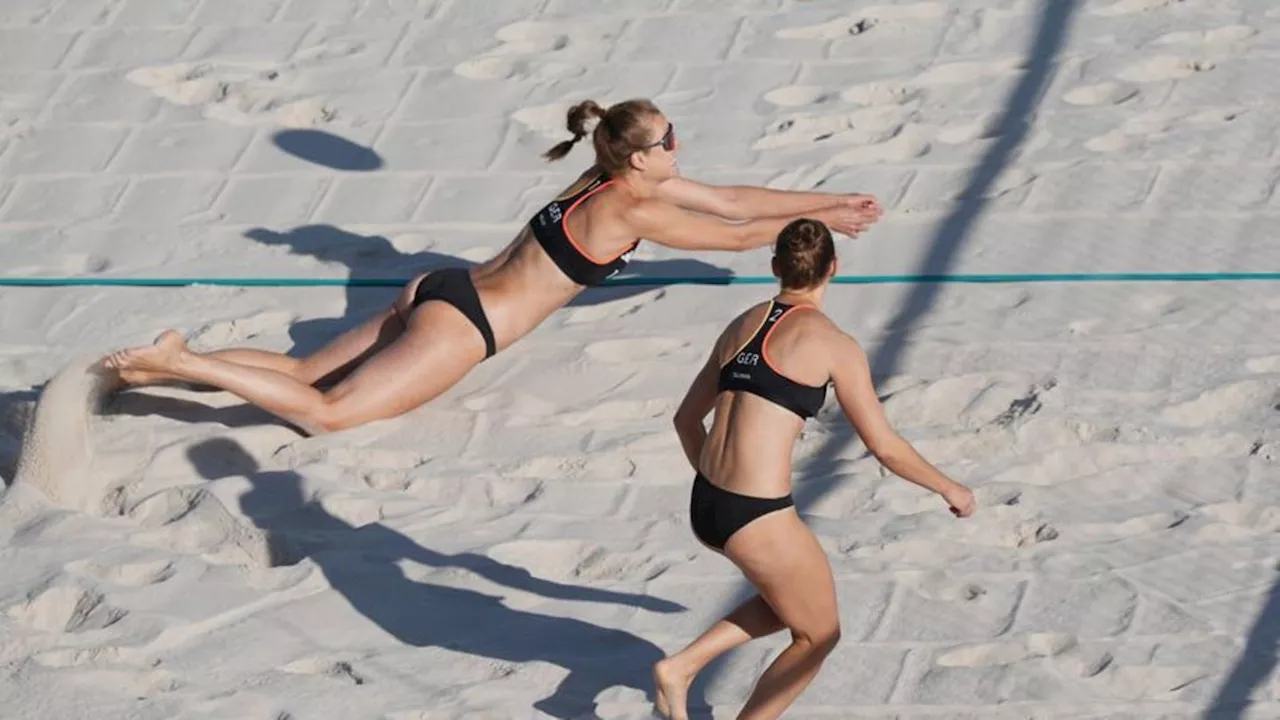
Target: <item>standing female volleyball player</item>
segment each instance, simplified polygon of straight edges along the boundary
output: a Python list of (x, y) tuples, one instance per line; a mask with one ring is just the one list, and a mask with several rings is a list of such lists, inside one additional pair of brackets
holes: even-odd
[[(976, 509), (972, 491), (938, 472), (889, 426), (873, 386), (868, 363), (859, 345), (821, 312), (822, 298), (838, 266), (831, 234), (821, 222), (803, 218), (787, 224), (777, 238), (772, 269), (781, 282), (780, 292), (771, 300), (746, 310), (721, 333), (707, 362), (695, 378), (674, 418), (685, 455), (696, 471), (690, 502), (691, 526), (698, 540), (732, 560), (759, 592), (677, 654), (654, 666), (659, 711), (668, 718), (686, 720), (686, 693), (695, 675), (715, 657), (752, 639), (789, 629), (793, 640), (763, 674), (738, 718), (756, 720), (778, 718), (812, 680), (839, 638), (839, 619), (831, 569), (819, 544), (794, 510), (790, 485), (792, 449), (804, 422), (822, 407), (830, 383), (840, 406), (870, 452), (891, 472), (941, 495), (956, 516), (967, 517)], [(709, 433), (703, 426), (705, 416), (715, 410)]]

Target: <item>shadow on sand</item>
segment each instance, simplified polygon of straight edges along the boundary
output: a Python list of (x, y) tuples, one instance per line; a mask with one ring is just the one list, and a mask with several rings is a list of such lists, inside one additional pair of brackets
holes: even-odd
[[(476, 263), (454, 256), (428, 250), (415, 253), (402, 252), (383, 236), (365, 236), (345, 231), (330, 225), (307, 225), (282, 234), (258, 227), (247, 231), (246, 236), (265, 245), (287, 247), (294, 254), (345, 266), (351, 279), (409, 278), (419, 273), (447, 267), (473, 267)], [(294, 344), (291, 355), (308, 354), (394, 300), (400, 289), (394, 288), (347, 287), (347, 312), (341, 317), (303, 320), (291, 327), (290, 334)], [(694, 259), (677, 258), (656, 261), (636, 260), (628, 264), (628, 275), (660, 275), (666, 277), (699, 277), (731, 278), (732, 271)], [(568, 303), (566, 307), (584, 307), (623, 299), (651, 291), (655, 286), (611, 286), (588, 288)]]
[(540, 661), (559, 665), (569, 673), (553, 694), (537, 702), (534, 707), (557, 718), (580, 718), (594, 709), (593, 697), (616, 685), (639, 690), (652, 700), (651, 665), (664, 655), (658, 647), (629, 633), (569, 618), (508, 608), (499, 597), (459, 588), (440, 586), (408, 579), (397, 563), (405, 560), (436, 568), (461, 568), (506, 587), (564, 601), (615, 603), (662, 613), (680, 612), (684, 606), (654, 597), (565, 585), (534, 577), (526, 571), (474, 553), (445, 554), (420, 546), (408, 537), (377, 522), (356, 528), (303, 497), (303, 478), (293, 471), (262, 471), (255, 460), (235, 441), (218, 437), (193, 446), (187, 452), (199, 475), (209, 480), (234, 476), (248, 477), (253, 488), (240, 498), (242, 512), (270, 536), (276, 555), (297, 561), (307, 556), (315, 562), (333, 587), (354, 609), (405, 644), (417, 647), (437, 647), (484, 658), (516, 663)]
[[(1066, 41), (1079, 0), (1047, 0), (1043, 3), (1036, 35), (1029, 50), (1025, 71), (1007, 101), (996, 131), (997, 137), (969, 178), (952, 211), (942, 223), (916, 273), (930, 275), (944, 274), (964, 245), (975, 222), (980, 216), (992, 185), (1012, 159), (1014, 152), (1026, 137), (1033, 115), (1052, 76), (1057, 57)], [(911, 337), (911, 328), (932, 309), (941, 285), (925, 283), (915, 285), (889, 326), (900, 330), (889, 336), (870, 358), (873, 375), (877, 380), (893, 376)], [(821, 499), (832, 487), (833, 466), (853, 440), (852, 430), (842, 423), (833, 427), (829, 438), (796, 475), (795, 504), (800, 510)], [(699, 677), (695, 687), (703, 686), (716, 678), (724, 666), (724, 659), (719, 659)], [(744, 586), (725, 608), (727, 612), (753, 594), (752, 588)]]
[(1203, 716), (1204, 720), (1243, 720), (1247, 717), (1262, 717), (1248, 712), (1255, 699), (1250, 697), (1269, 680), (1277, 665), (1277, 654), (1280, 649), (1280, 580), (1270, 590), (1267, 600), (1255, 621), (1240, 657), (1224, 682), (1213, 702)]

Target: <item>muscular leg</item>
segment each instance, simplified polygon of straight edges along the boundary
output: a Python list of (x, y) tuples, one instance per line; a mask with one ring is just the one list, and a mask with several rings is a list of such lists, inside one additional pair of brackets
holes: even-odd
[(839, 639), (839, 619), (832, 573), (822, 548), (794, 510), (790, 508), (763, 517), (743, 528), (726, 543), (726, 555), (739, 566), (780, 620), (791, 630), (792, 642), (764, 672), (739, 716), (739, 720), (772, 720), (779, 717), (812, 681)]
[(735, 533), (725, 545), (724, 553), (760, 592), (675, 655), (654, 665), (658, 711), (670, 720), (687, 720), (686, 692), (696, 674), (717, 656), (752, 639), (769, 635), (787, 626), (792, 632), (793, 643), (765, 671), (739, 717), (752, 720), (778, 717), (810, 683), (839, 637), (838, 611), (830, 568), (822, 549), (792, 507), (762, 516)]
[(203, 356), (241, 365), (268, 369), (288, 375), (311, 386), (331, 384), (350, 374), (357, 366), (391, 344), (403, 331), (405, 326), (393, 307), (389, 307), (359, 325), (339, 335), (317, 351), (303, 358), (297, 358), (280, 353), (248, 348), (234, 348), (203, 353)]
[(228, 391), (312, 434), (342, 430), (376, 420), (398, 416), (423, 404), (453, 386), (484, 357), (484, 343), (478, 332), (458, 310), (442, 302), (429, 302), (409, 315), (407, 330), (330, 390), (323, 392), (289, 375), (272, 369), (243, 365), (189, 351), (178, 334), (167, 331), (154, 346), (115, 353), (107, 361), (108, 366), (124, 371), (163, 372), (185, 381), (203, 383)]
[[(343, 333), (306, 358), (297, 358), (281, 353), (251, 348), (235, 348), (199, 353), (202, 356), (241, 365), (271, 370), (287, 375), (308, 385), (327, 384), (337, 381), (349, 374), (355, 367), (392, 343), (406, 329), (404, 318), (411, 311), (413, 293), (423, 276), (419, 276), (408, 282), (394, 303), (359, 325)], [(159, 371), (124, 371), (119, 374), (123, 384), (134, 387), (182, 380), (173, 374)]]
[(753, 639), (770, 635), (786, 627), (758, 593), (738, 607), (678, 653), (657, 663), (653, 670), (657, 693), (657, 709), (665, 717), (675, 720), (687, 720), (686, 698), (688, 689), (696, 675), (716, 657)]

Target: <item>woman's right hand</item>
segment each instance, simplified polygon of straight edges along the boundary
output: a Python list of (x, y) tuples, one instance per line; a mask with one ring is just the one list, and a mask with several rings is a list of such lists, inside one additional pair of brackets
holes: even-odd
[(972, 491), (965, 486), (954, 482), (952, 487), (942, 493), (944, 499), (948, 504), (952, 513), (961, 518), (971, 516), (976, 509), (976, 500)]
[(821, 210), (813, 214), (816, 219), (824, 223), (832, 232), (841, 234), (851, 237), (856, 237), (876, 221), (879, 216), (878, 212), (859, 205), (840, 205)]

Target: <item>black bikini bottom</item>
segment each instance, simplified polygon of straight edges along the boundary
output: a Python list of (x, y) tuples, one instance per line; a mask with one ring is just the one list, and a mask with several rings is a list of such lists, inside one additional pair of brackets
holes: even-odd
[(486, 345), (486, 359), (496, 353), (496, 345), (493, 333), (483, 309), (469, 272), (466, 268), (448, 268), (430, 272), (419, 284), (416, 289), (412, 306), (415, 308), (430, 300), (439, 300), (450, 304), (463, 313), (479, 331)]
[(792, 506), (793, 502), (791, 495), (775, 498), (762, 498), (738, 494), (715, 486), (701, 474), (697, 473), (692, 488), (690, 504), (690, 515), (692, 530), (700, 541), (718, 550), (722, 550), (731, 536), (747, 524), (762, 516)]

